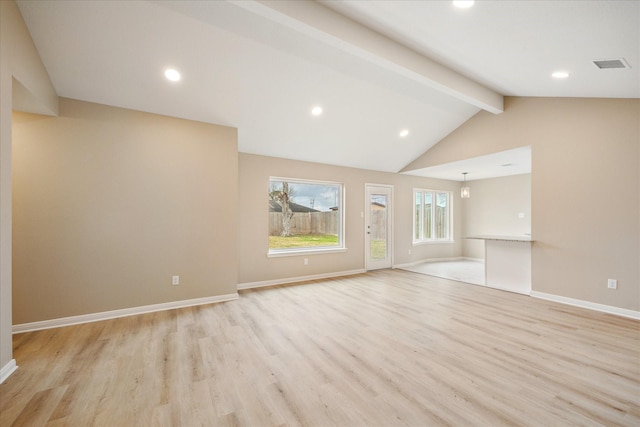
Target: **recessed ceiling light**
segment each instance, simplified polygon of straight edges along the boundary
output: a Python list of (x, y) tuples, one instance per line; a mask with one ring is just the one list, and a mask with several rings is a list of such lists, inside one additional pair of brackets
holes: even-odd
[(409, 131), (408, 129), (404, 129), (400, 131), (399, 136), (403, 138), (407, 137), (409, 135)]
[(323, 109), (319, 106), (314, 106), (311, 110), (311, 114), (314, 116), (319, 116), (323, 113)]
[(177, 82), (181, 79), (181, 75), (180, 74), (177, 70), (173, 69), (166, 69), (164, 73), (165, 77), (169, 80), (173, 82)]
[(453, 4), (455, 7), (463, 9), (472, 7), (474, 5), (475, 1), (473, 0), (454, 0), (453, 3)]
[(564, 79), (568, 77), (569, 77), (570, 74), (568, 72), (564, 71), (557, 71), (552, 73), (552, 77), (553, 77), (557, 79)]

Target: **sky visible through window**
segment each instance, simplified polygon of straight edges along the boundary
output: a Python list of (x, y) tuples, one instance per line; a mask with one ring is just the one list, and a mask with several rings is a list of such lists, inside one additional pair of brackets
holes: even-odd
[[(328, 211), (338, 206), (339, 202), (339, 185), (308, 184), (296, 182), (289, 182), (289, 187), (292, 194), (291, 202), (320, 211)], [(276, 185), (276, 189), (282, 189), (282, 181), (271, 181), (272, 185)]]

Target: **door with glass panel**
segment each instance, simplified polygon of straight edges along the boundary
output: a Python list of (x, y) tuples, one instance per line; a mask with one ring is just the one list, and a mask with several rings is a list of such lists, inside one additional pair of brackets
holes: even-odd
[(367, 184), (365, 188), (365, 249), (366, 269), (370, 270), (386, 268), (391, 268), (392, 264), (392, 233), (393, 191), (393, 187), (381, 185)]

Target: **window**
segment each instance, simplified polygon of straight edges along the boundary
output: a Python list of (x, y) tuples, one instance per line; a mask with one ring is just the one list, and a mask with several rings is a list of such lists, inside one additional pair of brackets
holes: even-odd
[(344, 230), (343, 185), (339, 183), (310, 181), (297, 179), (279, 178), (272, 177), (269, 181), (269, 255), (276, 256), (302, 253), (344, 250)]
[(452, 241), (451, 222), (451, 198), (449, 192), (428, 190), (414, 189), (414, 200), (413, 243)]

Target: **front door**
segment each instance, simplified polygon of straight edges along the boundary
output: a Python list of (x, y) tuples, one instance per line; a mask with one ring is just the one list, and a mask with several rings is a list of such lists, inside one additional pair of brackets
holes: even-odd
[(365, 249), (366, 269), (371, 270), (385, 268), (391, 268), (392, 264), (392, 203), (393, 187), (384, 185), (366, 184), (365, 189)]

